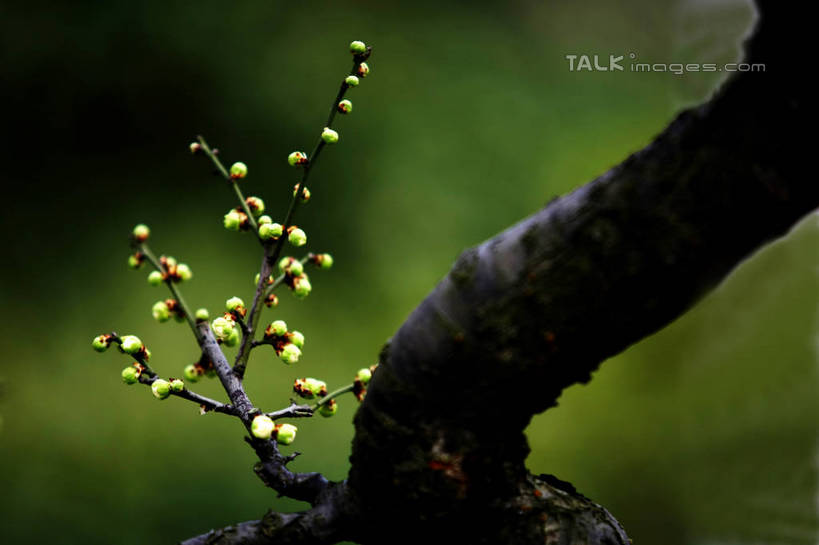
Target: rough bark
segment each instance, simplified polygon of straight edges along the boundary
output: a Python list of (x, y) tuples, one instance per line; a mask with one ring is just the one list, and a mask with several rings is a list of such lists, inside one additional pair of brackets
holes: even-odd
[[(681, 114), (652, 143), (603, 175), (459, 257), (451, 271), (403, 324), (384, 351), (366, 398), (358, 412), (349, 479), (333, 500), (332, 515), (320, 519), (345, 521), (331, 537), (369, 543), (457, 540), (462, 543), (628, 544), (621, 526), (603, 509), (554, 477), (529, 475), (524, 464), (528, 449), (523, 431), (533, 415), (553, 406), (564, 388), (588, 380), (601, 362), (678, 317), (757, 248), (784, 233), (819, 204), (819, 184), (809, 176), (808, 140), (799, 129), (810, 113), (807, 91), (797, 79), (796, 38), (805, 30), (785, 6), (762, 2), (756, 33), (748, 48), (747, 61), (767, 64), (765, 73), (737, 73), (709, 102)], [(257, 541), (225, 538), (221, 543), (291, 543), (274, 539)], [(301, 543), (326, 543), (320, 532)]]

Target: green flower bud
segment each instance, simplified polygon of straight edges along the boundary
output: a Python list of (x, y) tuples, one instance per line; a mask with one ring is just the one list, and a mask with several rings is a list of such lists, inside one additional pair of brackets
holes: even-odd
[(261, 414), (254, 417), (251, 426), (251, 432), (254, 437), (266, 440), (271, 438), (275, 425), (272, 419), (265, 415)]
[(357, 373), (355, 379), (360, 382), (364, 385), (368, 384), (372, 376), (372, 371), (368, 368), (361, 368)]
[(307, 235), (302, 229), (298, 228), (294, 228), (291, 230), (289, 230), (288, 240), (293, 246), (300, 247), (306, 244), (307, 240)]
[(143, 348), (143, 344), (141, 340), (137, 337), (133, 335), (127, 335), (121, 338), (121, 347), (122, 351), (128, 354), (135, 354), (140, 352)]
[(358, 76), (362, 78), (367, 77), (370, 72), (370, 69), (366, 62), (361, 62), (357, 70), (357, 72)]
[(312, 287), (306, 275), (298, 277), (294, 280), (293, 293), (297, 298), (302, 299), (306, 297), (311, 293)]
[(350, 43), (349, 49), (352, 54), (361, 54), (366, 52), (367, 48), (364, 42), (356, 40)]
[(304, 271), (303, 264), (298, 260), (294, 260), (290, 265), (288, 269), (289, 274), (293, 276), (298, 276), (302, 275)]
[(337, 404), (335, 399), (332, 399), (326, 403), (321, 405), (318, 411), (321, 416), (326, 417), (330, 417), (337, 413), (338, 408), (338, 404)]
[[(311, 193), (309, 189), (305, 185), (301, 191), (301, 200), (304, 204), (309, 201), (311, 197)], [(299, 184), (295, 184), (293, 192), (293, 196), (295, 197), (297, 193)]]
[(243, 214), (234, 209), (225, 214), (223, 220), (223, 224), (226, 229), (232, 231), (239, 231), (243, 222)]
[(278, 266), (280, 272), (286, 272), (292, 263), (296, 261), (292, 256), (287, 256), (280, 259)]
[(189, 148), (192, 154), (194, 154), (198, 153), (201, 149), (201, 144), (197, 142), (194, 142), (189, 145)]
[(312, 378), (301, 378), (295, 380), (293, 390), (296, 394), (305, 399), (312, 399), (318, 396), (327, 396), (327, 388), (325, 382)]
[(195, 311), (195, 317), (196, 321), (205, 321), (209, 320), (209, 314), (207, 309), (205, 308), (200, 308)]
[(338, 103), (337, 108), (338, 111), (343, 114), (349, 114), (352, 110), (352, 104), (350, 100), (344, 99)]
[(130, 366), (123, 369), (121, 375), (124, 383), (130, 385), (138, 382), (139, 376), (140, 374), (138, 369), (134, 366)]
[(201, 378), (201, 374), (199, 370), (195, 364), (190, 364), (184, 368), (183, 373), (184, 378), (190, 382), (197, 382)]
[(98, 352), (103, 352), (107, 350), (110, 345), (111, 339), (110, 335), (101, 334), (103, 335), (99, 335), (93, 339), (92, 344), (93, 349)]
[(144, 224), (137, 224), (133, 229), (132, 233), (133, 237), (136, 242), (141, 243), (147, 240), (150, 234), (150, 230), (148, 226)]
[(286, 344), (283, 348), (279, 356), (284, 363), (290, 365), (296, 363), (301, 355), (301, 351), (296, 345), (292, 344)]
[(265, 205), (262, 199), (254, 196), (246, 197), (246, 203), (254, 217), (258, 217), (262, 215), (265, 209)]
[(283, 229), (281, 225), (277, 223), (264, 223), (259, 226), (259, 237), (263, 240), (267, 240), (276, 239), (280, 237), (283, 233)]
[(160, 262), (169, 269), (170, 269), (177, 266), (177, 259), (172, 256), (164, 256), (164, 255), (160, 257)]
[(235, 162), (230, 168), (230, 177), (233, 179), (241, 179), (246, 177), (248, 169), (246, 165), (242, 162)]
[(338, 132), (327, 127), (325, 127), (322, 132), (321, 137), (324, 142), (328, 144), (334, 144), (338, 142), (339, 138)]
[(354, 87), (359, 85), (360, 81), (358, 77), (354, 75), (350, 75), (345, 79), (345, 83), (350, 87)]
[(291, 444), (295, 440), (297, 429), (295, 425), (284, 423), (286, 424), (279, 424), (275, 426), (276, 435), (276, 439), (280, 444), (287, 445)]
[(277, 296), (274, 294), (270, 294), (265, 300), (265, 305), (269, 308), (271, 308), (277, 306), (279, 301)]
[(160, 323), (164, 323), (170, 319), (170, 311), (168, 306), (165, 301), (157, 301), (152, 308), (152, 315), (154, 319)]
[(330, 269), (333, 265), (333, 256), (327, 253), (323, 254), (319, 254), (316, 259), (319, 266), (323, 269)]
[(170, 394), (171, 390), (171, 386), (169, 382), (163, 379), (157, 379), (151, 384), (151, 389), (154, 396), (158, 399), (162, 400), (167, 398)]
[(259, 225), (268, 224), (272, 223), (272, 219), (270, 216), (266, 215), (262, 215), (257, 220)]
[(275, 336), (280, 337), (284, 336), (287, 332), (288, 328), (286, 322), (282, 320), (277, 320), (269, 324), (265, 332), (265, 336)]
[(189, 266), (184, 263), (180, 263), (176, 268), (176, 274), (180, 279), (182, 281), (189, 281), (192, 277), (192, 272)]
[(293, 331), (288, 333), (288, 339), (292, 344), (296, 345), (299, 349), (303, 349), (305, 339), (303, 334), (298, 331)]
[(235, 323), (233, 320), (226, 317), (219, 317), (212, 321), (211, 327), (216, 337), (224, 342), (229, 337), (235, 329)]
[(241, 311), (245, 309), (244, 301), (240, 298), (235, 296), (228, 299), (225, 304), (225, 307), (228, 312), (236, 312), (241, 313)]
[(170, 388), (172, 391), (177, 393), (182, 391), (184, 388), (184, 384), (182, 380), (178, 379), (172, 379), (170, 382)]
[(148, 283), (153, 286), (158, 286), (162, 283), (164, 279), (164, 275), (160, 272), (155, 270), (151, 272), (148, 276)]
[(141, 252), (137, 252), (129, 256), (128, 260), (128, 264), (129, 268), (135, 269), (139, 269), (143, 265), (144, 261), (144, 256)]
[(303, 152), (299, 151), (295, 151), (288, 155), (288, 163), (292, 166), (300, 166), (305, 164), (308, 160), (307, 155)]
[(237, 345), (240, 339), (238, 328), (234, 328), (229, 335), (223, 342), (227, 347), (233, 347)]

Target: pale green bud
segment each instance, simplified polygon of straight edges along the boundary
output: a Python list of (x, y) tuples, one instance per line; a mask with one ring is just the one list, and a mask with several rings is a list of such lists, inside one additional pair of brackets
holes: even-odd
[(338, 408), (338, 404), (337, 404), (335, 399), (332, 399), (326, 403), (321, 405), (318, 411), (321, 416), (326, 417), (330, 417), (337, 413)]
[(304, 276), (297, 277), (294, 281), (293, 293), (297, 298), (302, 299), (308, 296), (312, 290), (312, 287), (310, 282), (306, 275), (302, 275)]
[(234, 328), (229, 335), (223, 342), (227, 347), (233, 347), (237, 345), (240, 339), (238, 328)]
[(190, 364), (184, 368), (183, 373), (184, 378), (190, 382), (197, 382), (201, 376), (199, 371), (194, 364)]
[(178, 379), (172, 379), (170, 382), (170, 388), (172, 391), (177, 393), (182, 391), (184, 388), (184, 384), (182, 380)]
[(300, 247), (306, 244), (307, 240), (307, 235), (301, 228), (295, 228), (289, 231), (288, 240), (291, 244), (297, 247)]
[[(307, 203), (311, 198), (311, 194), (310, 190), (306, 186), (302, 186), (301, 194), (300, 198), (303, 203)], [(296, 197), (298, 189), (300, 184), (295, 184), (293, 191), (293, 197)]]
[(223, 220), (223, 224), (226, 229), (232, 231), (239, 231), (243, 221), (243, 218), (239, 211), (234, 209), (225, 214)]
[(163, 274), (157, 270), (151, 272), (148, 276), (148, 283), (153, 286), (158, 286), (163, 283), (164, 278)]
[(278, 443), (285, 445), (289, 445), (295, 440), (297, 431), (297, 427), (291, 424), (284, 423), (286, 424), (279, 424), (275, 426), (276, 435), (276, 439)]
[(233, 311), (241, 312), (245, 307), (244, 303), (242, 299), (236, 296), (229, 298), (226, 302), (225, 307), (228, 312), (235, 312)]
[(296, 394), (305, 399), (312, 399), (318, 396), (327, 396), (327, 388), (325, 382), (312, 378), (301, 378), (295, 380), (293, 390)]
[(321, 137), (324, 142), (328, 144), (334, 144), (338, 142), (339, 138), (338, 132), (327, 127), (325, 127), (322, 132)]
[(272, 219), (270, 216), (266, 215), (262, 215), (257, 220), (259, 225), (268, 224), (272, 223)]
[(162, 400), (167, 398), (170, 394), (171, 390), (171, 386), (169, 382), (163, 379), (157, 379), (151, 384), (151, 389), (154, 396), (158, 399)]
[(262, 199), (254, 196), (246, 197), (246, 203), (249, 209), (254, 216), (255, 217), (259, 217), (264, 213), (265, 209), (265, 205)]
[(139, 224), (134, 227), (132, 234), (136, 242), (141, 243), (147, 240), (150, 234), (150, 230), (147, 225), (143, 224)]
[(133, 366), (130, 366), (123, 369), (121, 375), (124, 383), (130, 385), (138, 382), (139, 376), (139, 372), (137, 368)]
[(298, 331), (293, 331), (288, 334), (288, 339), (291, 343), (295, 345), (300, 349), (304, 348), (304, 343), (305, 339), (303, 334)]
[(209, 313), (207, 309), (205, 308), (200, 308), (195, 311), (195, 317), (196, 321), (205, 321), (209, 320)]
[(277, 223), (264, 223), (259, 226), (259, 237), (263, 240), (267, 240), (276, 239), (280, 237), (283, 233), (283, 229), (281, 225)]
[(136, 254), (133, 254), (128, 257), (128, 264), (129, 268), (135, 269), (139, 269), (143, 265), (144, 261), (144, 257), (141, 253), (137, 252)]
[(180, 263), (176, 268), (176, 273), (182, 281), (189, 281), (192, 277), (192, 272), (189, 266), (184, 263)]
[(303, 152), (299, 151), (295, 151), (288, 155), (288, 163), (292, 166), (299, 166), (304, 165), (307, 161), (307, 155)]
[(288, 271), (291, 275), (296, 276), (300, 276), (303, 274), (304, 270), (303, 264), (298, 260), (294, 260), (289, 266)]
[(344, 99), (338, 103), (337, 108), (338, 111), (343, 114), (347, 114), (351, 112), (353, 107), (351, 101)]
[(349, 49), (352, 54), (361, 54), (366, 52), (367, 48), (364, 42), (357, 40), (350, 43)]
[(330, 269), (333, 265), (334, 261), (332, 255), (327, 253), (317, 255), (317, 260), (320, 268), (325, 269)]
[(99, 352), (103, 352), (107, 350), (110, 344), (111, 336), (103, 334), (94, 338), (92, 342), (92, 346), (95, 351)]
[(160, 323), (164, 323), (170, 319), (170, 311), (168, 305), (163, 301), (157, 301), (152, 308), (152, 317)]
[(242, 162), (235, 162), (230, 168), (230, 177), (234, 179), (241, 179), (246, 177), (248, 169), (246, 165)]
[(280, 356), (281, 360), (286, 364), (290, 365), (296, 363), (301, 355), (301, 351), (296, 345), (292, 344), (288, 344), (283, 347)]
[(287, 325), (285, 321), (281, 320), (276, 320), (269, 325), (265, 332), (265, 335), (270, 336), (276, 336), (280, 337), (285, 335), (287, 332)]
[(368, 368), (361, 368), (357, 373), (355, 378), (364, 385), (368, 384), (372, 376), (372, 371)]
[(139, 352), (143, 349), (143, 345), (141, 340), (137, 337), (133, 335), (127, 335), (121, 338), (121, 345), (122, 351), (128, 354), (135, 354)]
[(261, 414), (254, 417), (251, 426), (251, 432), (254, 437), (266, 440), (271, 438), (275, 425), (272, 419), (265, 415)]
[(345, 83), (350, 87), (354, 87), (359, 85), (360, 81), (358, 77), (354, 75), (350, 75), (345, 79)]
[(358, 76), (362, 78), (366, 77), (370, 74), (370, 69), (367, 63), (366, 62), (362, 62), (359, 66), (357, 72)]
[(287, 256), (279, 260), (278, 267), (280, 272), (286, 272), (292, 263), (296, 261), (293, 257)]

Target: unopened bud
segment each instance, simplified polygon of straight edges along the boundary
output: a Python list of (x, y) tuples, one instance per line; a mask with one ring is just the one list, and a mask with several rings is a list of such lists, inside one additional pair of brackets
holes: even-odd
[(93, 349), (98, 352), (103, 352), (107, 350), (110, 345), (111, 340), (111, 336), (103, 334), (99, 335), (93, 339), (92, 344)]
[(239, 231), (242, 225), (244, 219), (246, 219), (246, 215), (234, 209), (225, 214), (223, 220), (223, 224), (226, 229), (232, 231)]
[(318, 254), (315, 259), (320, 268), (325, 269), (330, 269), (333, 265), (333, 258), (331, 254), (325, 253), (323, 254)]
[(164, 323), (170, 319), (170, 311), (168, 306), (165, 301), (157, 301), (152, 308), (152, 315), (154, 319), (160, 323)]
[(225, 309), (229, 312), (237, 314), (242, 317), (244, 317), (246, 313), (246, 308), (242, 299), (235, 296), (228, 299), (225, 304)]
[(257, 220), (259, 225), (268, 224), (272, 223), (272, 219), (270, 216), (266, 215), (262, 215)]
[(277, 306), (279, 302), (278, 297), (274, 294), (270, 294), (265, 300), (265, 305), (269, 308), (271, 308)]
[(289, 229), (288, 241), (293, 245), (297, 247), (300, 247), (306, 244), (307, 240), (307, 234), (301, 229), (296, 227)]
[(195, 318), (197, 322), (202, 321), (207, 321), (209, 318), (209, 314), (207, 309), (205, 308), (200, 308), (195, 311)]
[(327, 127), (325, 127), (322, 132), (321, 137), (324, 142), (328, 144), (334, 144), (338, 142), (339, 138), (338, 132)]
[(254, 196), (246, 197), (246, 203), (249, 209), (254, 216), (255, 217), (259, 217), (264, 213), (265, 209), (265, 205), (262, 199)]
[(296, 363), (301, 355), (301, 351), (296, 345), (292, 344), (286, 344), (283, 348), (280, 354), (281, 360), (286, 364), (290, 365)]
[(357, 70), (357, 72), (358, 76), (362, 78), (366, 77), (370, 73), (370, 69), (366, 62), (361, 62)]
[(354, 75), (350, 75), (345, 79), (345, 83), (350, 87), (354, 87), (359, 85), (360, 81), (358, 77)]
[(293, 390), (296, 394), (305, 399), (312, 399), (318, 396), (327, 396), (327, 388), (325, 382), (312, 378), (301, 378), (295, 380)]
[(275, 336), (280, 337), (284, 336), (287, 332), (288, 328), (286, 322), (282, 320), (277, 320), (273, 322), (266, 328), (265, 333), (266, 336)]
[(337, 413), (338, 405), (335, 399), (332, 399), (325, 403), (320, 406), (318, 411), (321, 416), (326, 417), (330, 417)]
[(194, 142), (189, 145), (189, 148), (192, 154), (194, 154), (198, 153), (201, 149), (201, 145), (197, 142)]
[(246, 165), (242, 162), (235, 162), (230, 168), (230, 177), (233, 179), (241, 179), (246, 177), (248, 169)]
[(229, 335), (223, 342), (227, 347), (233, 347), (237, 345), (240, 339), (238, 328), (234, 328)]
[(165, 399), (169, 396), (171, 391), (171, 387), (169, 382), (163, 379), (157, 379), (151, 384), (151, 389), (153, 394), (156, 398), (161, 400)]
[(303, 274), (304, 270), (303, 264), (298, 260), (294, 260), (287, 269), (288, 274), (295, 276), (300, 276)]
[(155, 270), (151, 272), (148, 276), (148, 283), (153, 286), (158, 286), (162, 283), (164, 279), (164, 275), (160, 272)]
[(229, 337), (235, 329), (235, 322), (231, 319), (222, 316), (213, 320), (211, 327), (216, 337), (224, 342)]
[(149, 238), (150, 230), (147, 225), (143, 224), (137, 224), (133, 229), (132, 234), (135, 241), (139, 243), (145, 242)]
[(135, 269), (139, 269), (143, 265), (144, 261), (144, 255), (139, 252), (130, 255), (128, 259), (128, 264), (129, 268)]
[[(309, 201), (311, 197), (311, 193), (309, 189), (305, 186), (303, 186), (301, 192), (301, 200), (304, 204)], [(295, 184), (293, 192), (293, 196), (295, 197), (298, 190), (298, 186), (301, 184)]]
[(363, 368), (358, 371), (356, 375), (355, 380), (360, 382), (364, 385), (368, 384), (372, 376), (372, 371), (368, 368)]
[(276, 239), (280, 237), (283, 232), (283, 228), (280, 224), (276, 223), (264, 223), (259, 226), (259, 237), (263, 240), (267, 240)]
[(121, 347), (122, 351), (128, 354), (136, 354), (143, 350), (143, 344), (141, 340), (137, 337), (133, 335), (127, 335), (121, 338)]
[(139, 370), (134, 366), (130, 366), (123, 369), (121, 375), (124, 383), (130, 385), (138, 382), (139, 376)]
[(309, 280), (306, 275), (303, 275), (294, 279), (293, 288), (293, 293), (297, 298), (302, 299), (308, 296), (312, 290), (312, 287)]
[(301, 332), (297, 331), (293, 331), (288, 333), (288, 339), (291, 343), (295, 345), (300, 349), (302, 349), (304, 345), (304, 340), (305, 340), (304, 336)]
[(297, 431), (297, 427), (293, 425), (285, 423), (286, 424), (279, 424), (275, 426), (276, 436), (277, 442), (284, 445), (288, 445), (292, 443), (295, 439)]
[(351, 101), (344, 99), (338, 103), (337, 108), (338, 111), (343, 114), (347, 114), (351, 112), (353, 107)]
[(295, 151), (288, 155), (288, 163), (292, 166), (301, 166), (307, 163), (308, 159), (307, 160), (307, 155), (303, 152), (299, 151)]
[(251, 426), (251, 433), (257, 438), (266, 440), (271, 438), (275, 425), (272, 419), (265, 415), (261, 414), (254, 417)]
[(182, 391), (184, 388), (184, 384), (182, 380), (178, 379), (172, 379), (170, 382), (170, 387), (172, 391), (177, 393)]
[(361, 54), (366, 52), (367, 50), (366, 44), (361, 41), (357, 40), (350, 43), (349, 49), (352, 54)]
[(190, 382), (197, 382), (201, 377), (200, 367), (199, 369), (195, 364), (190, 364), (184, 368), (183, 373), (184, 378)]
[(181, 281), (189, 281), (192, 277), (192, 271), (188, 265), (184, 263), (180, 263), (176, 268), (176, 274)]

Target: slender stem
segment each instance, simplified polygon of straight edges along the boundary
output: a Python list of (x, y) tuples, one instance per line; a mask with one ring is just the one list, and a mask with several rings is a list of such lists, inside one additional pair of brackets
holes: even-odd
[(284, 418), (288, 418), (313, 417), (313, 409), (308, 405), (300, 405), (291, 402), (289, 407), (276, 411), (266, 413), (267, 416), (274, 420)]
[[(234, 416), (239, 416), (238, 411), (231, 405), (222, 403), (202, 395), (196, 393), (186, 388), (179, 392), (171, 391), (171, 395), (197, 403), (207, 411), (211, 411)], [(150, 386), (159, 378), (155, 375), (145, 379), (140, 379), (140, 383)]]
[(314, 406), (314, 408), (318, 408), (333, 399), (345, 393), (352, 392), (355, 387), (354, 383), (345, 386), (336, 390), (321, 398)]
[(243, 210), (247, 216), (253, 231), (258, 236), (258, 227), (253, 215), (240, 188), (236, 179), (232, 178), (227, 170), (218, 157), (208, 145), (204, 138), (200, 134), (197, 138), (202, 150), (210, 159), (217, 168), (221, 175), (231, 184)]

